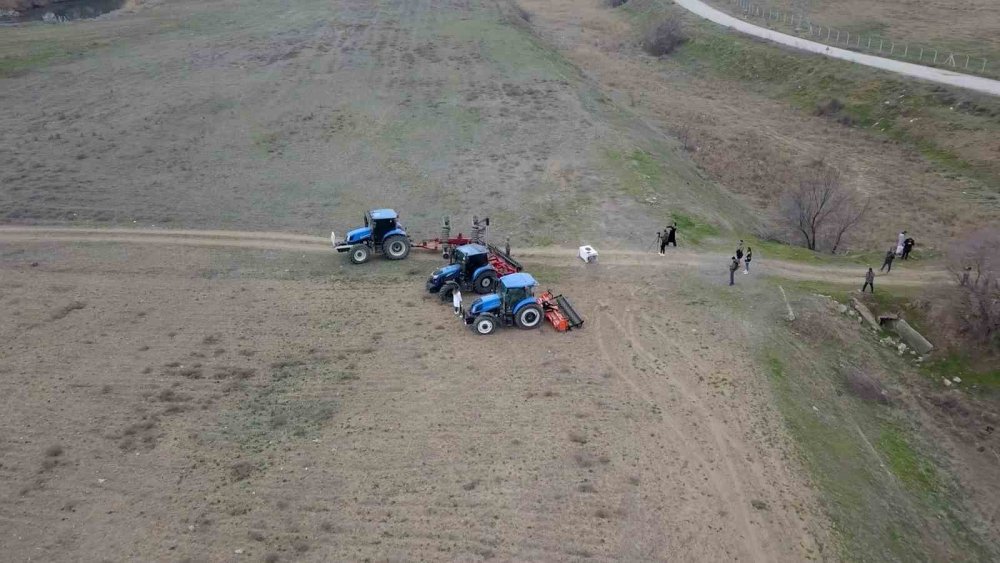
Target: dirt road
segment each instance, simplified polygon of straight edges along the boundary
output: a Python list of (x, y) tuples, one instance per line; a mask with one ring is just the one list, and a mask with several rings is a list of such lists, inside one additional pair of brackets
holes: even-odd
[[(0, 242), (112, 242), (145, 245), (170, 245), (220, 247), (305, 252), (333, 253), (328, 238), (284, 233), (206, 230), (119, 229), (0, 226)], [(708, 274), (714, 271), (724, 271), (728, 263), (725, 254), (670, 248), (667, 257), (659, 257), (656, 253), (624, 250), (600, 250), (600, 263), (609, 266), (636, 266), (672, 269), (688, 269)], [(856, 284), (859, 279), (863, 280), (864, 267), (856, 265), (812, 265), (791, 261), (770, 259), (758, 253), (753, 266), (755, 273), (798, 281), (820, 281), (833, 284)], [(879, 277), (879, 284), (891, 286), (920, 286), (946, 283), (951, 280), (948, 271), (937, 269), (903, 269), (898, 262), (895, 273)], [(517, 255), (531, 257), (534, 262), (549, 266), (573, 263), (574, 250), (563, 248), (517, 248)]]

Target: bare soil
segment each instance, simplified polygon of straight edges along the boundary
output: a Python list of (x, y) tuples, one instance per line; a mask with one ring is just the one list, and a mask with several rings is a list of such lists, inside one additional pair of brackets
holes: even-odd
[(417, 254), (405, 263), (376, 262), (360, 269), (331, 254), (112, 243), (7, 242), (0, 245), (4, 356), (0, 382), (3, 465), (0, 474), (5, 554), (15, 560), (179, 559), (228, 560), (239, 552), (258, 560), (271, 553), (284, 559), (565, 559), (802, 560), (830, 548), (824, 517), (796, 462), (741, 337), (742, 326), (706, 315), (680, 288), (690, 285), (684, 274), (633, 266), (626, 282), (616, 268), (585, 268), (572, 262), (548, 275), (588, 319), (585, 329), (567, 334), (505, 330), (489, 338), (476, 337), (421, 287), (424, 276), (440, 259)]

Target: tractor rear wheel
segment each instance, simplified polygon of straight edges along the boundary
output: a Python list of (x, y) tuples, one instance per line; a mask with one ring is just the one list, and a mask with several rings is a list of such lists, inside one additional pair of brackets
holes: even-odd
[(488, 314), (483, 314), (476, 317), (472, 325), (473, 330), (478, 334), (483, 335), (487, 335), (491, 334), (496, 330), (497, 320), (495, 316)]
[(541, 325), (543, 317), (542, 308), (536, 304), (531, 304), (525, 306), (516, 313), (515, 318), (515, 324), (521, 329), (527, 330), (537, 328)]
[(479, 294), (488, 294), (493, 292), (498, 279), (495, 273), (489, 271), (481, 274), (474, 282), (474, 291)]
[(350, 259), (353, 264), (362, 264), (368, 261), (371, 257), (371, 249), (365, 244), (356, 244), (350, 248)]
[(393, 235), (383, 240), (383, 250), (387, 259), (394, 260), (400, 260), (406, 258), (410, 251), (410, 245), (409, 241), (405, 236), (399, 235)]

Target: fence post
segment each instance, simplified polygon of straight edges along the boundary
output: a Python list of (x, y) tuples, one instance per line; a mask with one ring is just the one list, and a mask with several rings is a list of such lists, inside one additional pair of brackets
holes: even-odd
[(988, 61), (984, 58), (981, 72), (985, 73), (987, 62)]
[(967, 61), (965, 67), (965, 69), (968, 69), (969, 67), (970, 57), (971, 56), (967, 55)]
[(867, 44), (867, 48), (870, 50), (871, 48), (872, 36), (869, 36), (869, 39)]
[(908, 44), (905, 44), (904, 47), (904, 52), (902, 56), (904, 58), (906, 58), (908, 53)]
[(848, 44), (849, 46), (850, 38), (850, 33), (848, 30), (846, 40), (846, 44)]
[(891, 45), (891, 49), (889, 55), (892, 56), (894, 52), (894, 42), (892, 42)]
[(829, 41), (831, 34), (831, 28), (828, 27), (827, 41), (828, 39)]
[(918, 61), (922, 61), (922, 57), (924, 49), (922, 46), (920, 49), (919, 58), (918, 56)]
[(879, 53), (881, 53), (883, 48), (884, 43), (884, 39), (880, 39), (879, 49)]
[(938, 51), (936, 50), (935, 49), (933, 60), (933, 64), (936, 64), (937, 62)]

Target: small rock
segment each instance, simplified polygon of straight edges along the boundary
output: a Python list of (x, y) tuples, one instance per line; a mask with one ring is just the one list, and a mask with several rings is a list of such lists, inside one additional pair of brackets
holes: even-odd
[(906, 353), (907, 347), (905, 343), (901, 343), (896, 347), (900, 354)]
[(946, 378), (942, 380), (946, 386), (950, 386), (952, 385), (952, 381), (951, 381)]
[(753, 500), (752, 499), (751, 504), (755, 509), (760, 510), (767, 510), (768, 506), (766, 502), (759, 500)]
[(235, 548), (234, 552), (236, 555), (240, 555), (243, 554), (244, 550), (240, 548), (236, 549)]
[(847, 306), (843, 304), (839, 304), (838, 307), (838, 311), (842, 314), (846, 313), (848, 311), (848, 307)]
[(106, 479), (100, 478), (97, 480), (99, 484), (102, 484), (106, 482)]
[(957, 377), (953, 377), (952, 380), (955, 383), (961, 383), (961, 378), (956, 376)]

